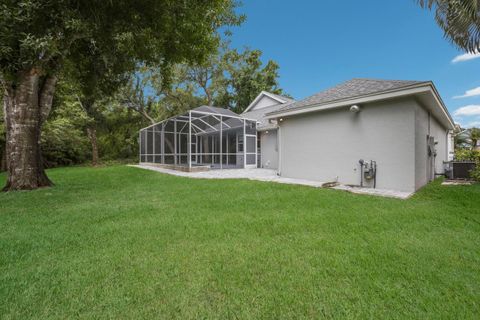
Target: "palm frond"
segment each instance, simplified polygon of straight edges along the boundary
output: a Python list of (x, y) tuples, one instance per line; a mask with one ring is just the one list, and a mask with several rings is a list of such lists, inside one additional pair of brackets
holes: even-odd
[(420, 7), (435, 11), (435, 19), (437, 23), (444, 31), (444, 36), (452, 42), (456, 46), (461, 49), (471, 53), (476, 53), (480, 52), (480, 0), (416, 0)]

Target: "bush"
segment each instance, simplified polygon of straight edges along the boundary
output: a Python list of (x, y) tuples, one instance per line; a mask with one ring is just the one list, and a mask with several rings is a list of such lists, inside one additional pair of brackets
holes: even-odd
[(479, 162), (480, 160), (480, 151), (476, 150), (462, 149), (457, 149), (455, 152), (455, 160), (462, 161), (472, 161)]
[(85, 126), (88, 120), (82, 108), (75, 102), (63, 100), (59, 98), (56, 105), (45, 124), (43, 128), (41, 140), (41, 145), (44, 163), (47, 168), (62, 166), (74, 165), (83, 163), (90, 158), (91, 152), (88, 138), (85, 132)]
[(55, 119), (50, 119), (45, 125), (42, 135), (41, 144), (44, 164), (47, 168), (80, 164), (89, 159), (90, 153), (89, 142), (84, 132), (78, 126), (75, 122), (67, 118), (57, 118)]
[(105, 161), (121, 159), (138, 159), (138, 143), (139, 129), (148, 125), (149, 124), (144, 123), (142, 117), (137, 113), (122, 106), (110, 106), (110, 109), (103, 112), (102, 120), (98, 127), (98, 143), (101, 160)]
[(470, 171), (470, 175), (473, 180), (480, 182), (480, 161), (476, 161), (476, 166), (474, 170)]

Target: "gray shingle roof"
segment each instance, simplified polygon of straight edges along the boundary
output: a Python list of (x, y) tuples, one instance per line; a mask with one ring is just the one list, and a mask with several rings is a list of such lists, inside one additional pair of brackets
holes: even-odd
[(295, 101), (294, 99), (284, 96), (268, 92), (271, 95), (278, 98), (278, 99), (285, 100), (286, 102), (286, 103)]
[(398, 89), (426, 82), (418, 81), (392, 80), (360, 79), (353, 79), (313, 95), (305, 99), (292, 103), (290, 103), (275, 111), (270, 112), (270, 114), (275, 114), (293, 110), (300, 109), (314, 105), (324, 104), (342, 100), (350, 99), (367, 95), (381, 93), (387, 91)]
[(191, 110), (192, 112), (196, 111), (213, 113), (228, 116), (234, 116), (238, 117), (239, 115), (232, 111), (228, 109), (216, 107), (208, 106), (201, 106)]
[(271, 125), (266, 117), (266, 115), (270, 113), (275, 112), (285, 107), (294, 102), (295, 102), (295, 100), (288, 98), (289, 102), (282, 104), (277, 104), (272, 106), (266, 107), (259, 109), (242, 113), (241, 116), (248, 119), (254, 119), (258, 121), (258, 124), (257, 128), (260, 129), (264, 129), (268, 128), (268, 129), (276, 127), (275, 125)]

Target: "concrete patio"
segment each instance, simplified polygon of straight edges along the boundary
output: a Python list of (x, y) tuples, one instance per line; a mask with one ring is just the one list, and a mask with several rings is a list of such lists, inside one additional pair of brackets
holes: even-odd
[[(275, 170), (258, 168), (254, 169), (234, 169), (214, 170), (198, 172), (185, 172), (163, 168), (153, 165), (141, 164), (139, 165), (131, 165), (134, 167), (150, 170), (172, 175), (191, 178), (204, 179), (246, 179), (260, 181), (273, 182), (287, 184), (301, 185), (319, 188), (323, 187), (324, 182), (320, 182), (316, 181), (299, 179), (287, 178), (278, 176)], [(388, 190), (355, 187), (343, 185), (338, 185), (330, 188), (332, 189), (341, 190), (353, 193), (402, 199), (408, 199), (413, 193)]]

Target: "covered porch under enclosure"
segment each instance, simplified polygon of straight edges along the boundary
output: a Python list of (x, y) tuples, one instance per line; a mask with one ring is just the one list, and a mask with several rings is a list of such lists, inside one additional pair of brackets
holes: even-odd
[(148, 163), (184, 171), (197, 171), (213, 169), (242, 168), (257, 168), (257, 139), (256, 120), (246, 119), (228, 109), (206, 106), (202, 106), (191, 110), (184, 114), (173, 117), (140, 130), (139, 138), (140, 146), (140, 163)]

